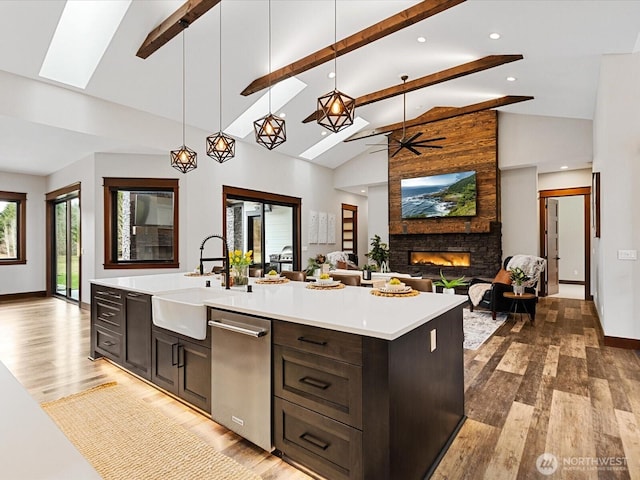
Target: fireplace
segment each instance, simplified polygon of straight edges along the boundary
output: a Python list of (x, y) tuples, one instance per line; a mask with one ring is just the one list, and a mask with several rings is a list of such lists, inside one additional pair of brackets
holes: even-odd
[(470, 252), (433, 251), (409, 251), (409, 264), (413, 266), (421, 266), (423, 265), (449, 267), (469, 267), (471, 264), (471, 256)]
[[(487, 278), (493, 278), (500, 269), (502, 261), (502, 249), (501, 226), (500, 222), (491, 222), (490, 231), (485, 233), (445, 233), (423, 234), (393, 234), (389, 235), (390, 259), (390, 266), (393, 271), (412, 274), (420, 274), (427, 278), (438, 278), (441, 271), (447, 278), (464, 276), (468, 279), (476, 277)], [(429, 258), (423, 256), (428, 255), (437, 258)]]

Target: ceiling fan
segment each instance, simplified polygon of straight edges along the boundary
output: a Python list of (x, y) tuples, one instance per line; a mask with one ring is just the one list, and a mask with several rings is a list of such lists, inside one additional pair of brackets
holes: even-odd
[[(433, 145), (430, 143), (446, 139), (446, 137), (441, 137), (419, 140), (419, 137), (423, 135), (423, 132), (419, 132), (408, 138), (406, 136), (406, 93), (403, 91), (403, 114), (402, 135), (400, 139), (388, 137), (388, 144), (386, 148), (390, 150), (394, 148), (396, 150), (389, 156), (393, 157), (399, 153), (402, 149), (406, 149), (418, 156), (422, 153), (417, 149), (424, 148), (440, 149), (444, 147), (440, 145)], [(406, 84), (408, 77), (407, 75), (402, 75), (403, 85)], [(382, 151), (383, 149), (372, 151), (371, 153)]]

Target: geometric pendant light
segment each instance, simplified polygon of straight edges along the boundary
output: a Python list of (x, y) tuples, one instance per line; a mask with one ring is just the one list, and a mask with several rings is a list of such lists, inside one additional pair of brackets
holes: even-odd
[[(286, 141), (286, 131), (285, 120), (272, 114), (271, 111), (271, 86), (269, 80), (269, 112), (266, 116), (254, 121), (254, 130), (256, 142), (261, 145), (271, 150), (282, 144)], [(269, 18), (269, 26), (268, 30), (269, 34), (269, 73), (271, 73), (271, 0), (269, 0), (269, 8), (268, 12)]]
[(211, 135), (206, 138), (206, 149), (207, 155), (222, 164), (235, 156), (235, 139), (223, 133), (222, 128), (222, 0), (220, 3), (219, 45), (220, 50), (219, 53), (219, 131)]
[(337, 50), (336, 46), (337, 41), (336, 28), (336, 19), (337, 15), (336, 8), (336, 0), (334, 0), (334, 90), (318, 98), (317, 103), (317, 110), (319, 113), (317, 119), (317, 123), (335, 133), (353, 124), (355, 109), (355, 99), (341, 92), (337, 88)]
[(186, 173), (196, 168), (197, 168), (197, 153), (185, 145), (185, 47), (184, 30), (190, 25), (186, 22), (181, 22), (181, 26), (183, 27), (182, 36), (183, 43), (182, 62), (182, 118), (182, 146), (177, 150), (170, 151), (171, 159), (171, 166), (184, 173)]

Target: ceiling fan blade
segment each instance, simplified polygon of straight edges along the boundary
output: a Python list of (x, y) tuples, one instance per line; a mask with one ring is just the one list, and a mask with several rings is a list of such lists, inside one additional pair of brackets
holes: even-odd
[(443, 146), (429, 145), (419, 145), (419, 147), (424, 148), (440, 149), (444, 148)]
[(371, 151), (368, 153), (376, 153), (387, 150), (389, 149), (385, 147), (385, 148), (380, 149)]
[(412, 152), (416, 155), (418, 156), (422, 154), (421, 153), (411, 145), (406, 145), (405, 148), (406, 148)]
[(438, 138), (433, 138), (421, 140), (420, 142), (432, 142), (437, 141), (444, 140), (447, 138), (445, 137), (436, 137)]
[(391, 155), (392, 159), (394, 157), (402, 150), (403, 146), (401, 144), (396, 151)]
[(423, 134), (423, 132), (419, 132), (414, 135), (407, 141), (404, 143), (414, 143), (412, 142)]

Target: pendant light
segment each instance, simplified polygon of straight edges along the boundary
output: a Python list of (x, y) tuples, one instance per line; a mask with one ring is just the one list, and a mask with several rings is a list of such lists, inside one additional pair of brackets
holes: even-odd
[[(285, 120), (272, 114), (271, 111), (271, 81), (269, 76), (269, 113), (265, 116), (253, 122), (256, 142), (261, 145), (271, 150), (282, 144), (286, 141), (286, 137)], [(269, 0), (268, 7), (269, 12), (268, 26), (269, 38), (268, 42), (269, 50), (269, 74), (271, 73), (271, 0)]]
[(181, 21), (180, 24), (183, 28), (182, 35), (182, 138), (183, 142), (181, 147), (177, 150), (173, 150), (170, 152), (171, 158), (171, 166), (184, 173), (186, 173), (197, 168), (197, 153), (185, 145), (185, 45), (184, 30), (190, 25), (185, 21)]
[(219, 131), (215, 134), (210, 135), (206, 140), (206, 151), (208, 156), (220, 163), (223, 163), (235, 156), (235, 139), (223, 133), (222, 128), (222, 2), (220, 2), (219, 43)]
[(334, 80), (334, 90), (318, 98), (317, 103), (317, 110), (319, 114), (317, 119), (317, 123), (333, 132), (337, 132), (353, 124), (354, 120), (355, 106), (355, 99), (341, 92), (337, 88), (337, 49), (336, 45), (337, 41), (337, 5), (336, 0), (334, 0)]

